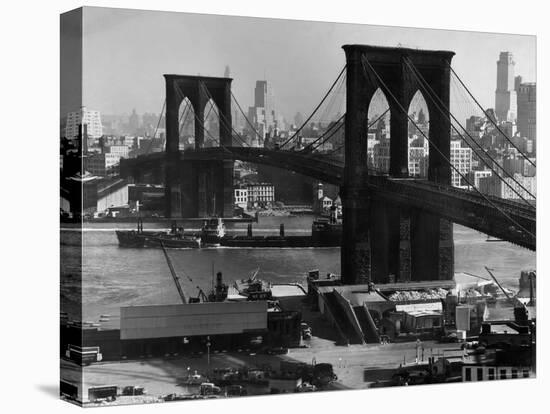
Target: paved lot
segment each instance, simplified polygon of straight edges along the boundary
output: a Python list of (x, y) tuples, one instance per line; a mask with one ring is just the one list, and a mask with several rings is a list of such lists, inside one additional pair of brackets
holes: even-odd
[[(275, 371), (279, 368), (281, 360), (290, 360), (311, 363), (327, 362), (332, 364), (339, 380), (330, 388), (337, 389), (350, 388), (357, 389), (366, 388), (373, 382), (390, 378), (394, 370), (403, 362), (410, 363), (415, 361), (416, 347), (414, 342), (373, 345), (336, 346), (329, 340), (313, 337), (310, 342), (310, 348), (291, 349), (287, 355), (275, 356), (260, 354), (250, 354), (233, 352), (212, 354), (209, 368), (206, 355), (199, 358), (183, 357), (175, 359), (151, 359), (139, 361), (110, 362), (90, 365), (83, 368), (84, 396), (87, 396), (87, 389), (94, 386), (115, 385), (122, 387), (129, 385), (138, 385), (146, 388), (148, 396), (154, 397), (174, 393), (193, 394), (198, 388), (188, 387), (184, 382), (188, 374), (196, 372), (206, 374), (209, 369), (230, 367), (234, 368), (245, 367), (259, 367), (269, 364)], [(424, 345), (426, 359), (432, 355), (462, 355), (456, 344), (443, 344), (425, 340)], [(68, 361), (62, 360), (62, 378), (70, 382), (78, 383), (80, 367)], [(251, 387), (248, 394), (265, 394), (270, 392), (264, 387)], [(131, 403), (136, 401), (125, 401)]]

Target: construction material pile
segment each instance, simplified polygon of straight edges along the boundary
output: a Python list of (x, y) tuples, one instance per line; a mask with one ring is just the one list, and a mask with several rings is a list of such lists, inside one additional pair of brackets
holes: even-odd
[(447, 290), (440, 288), (430, 289), (418, 291), (397, 291), (390, 295), (389, 299), (396, 302), (405, 301), (442, 299), (446, 297), (448, 292)]
[(460, 292), (461, 296), (466, 297), (479, 297), (483, 296), (479, 291), (473, 288), (469, 288), (464, 290), (463, 290)]

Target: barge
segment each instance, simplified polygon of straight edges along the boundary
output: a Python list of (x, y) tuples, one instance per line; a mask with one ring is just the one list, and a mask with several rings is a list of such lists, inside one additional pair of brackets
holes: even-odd
[(163, 245), (168, 248), (201, 248), (201, 239), (200, 235), (194, 234), (185, 234), (183, 228), (177, 226), (173, 222), (171, 232), (153, 231), (143, 231), (143, 222), (139, 219), (137, 230), (123, 231), (117, 229), (116, 234), (120, 247), (143, 248), (157, 248)]
[(204, 221), (201, 231), (184, 233), (184, 229), (173, 224), (170, 232), (152, 231), (144, 231), (142, 222), (138, 220), (138, 229), (127, 231), (116, 230), (116, 234), (121, 247), (144, 248), (159, 248), (161, 241), (165, 247), (174, 248), (229, 247), (236, 247), (249, 248), (253, 247), (274, 248), (340, 247), (342, 234), (342, 225), (327, 219), (313, 220), (311, 235), (285, 235), (284, 225), (280, 224), (279, 235), (271, 235), (253, 236), (252, 231), (252, 225), (248, 224), (247, 235), (230, 235), (226, 233), (224, 222), (221, 218), (211, 218)]

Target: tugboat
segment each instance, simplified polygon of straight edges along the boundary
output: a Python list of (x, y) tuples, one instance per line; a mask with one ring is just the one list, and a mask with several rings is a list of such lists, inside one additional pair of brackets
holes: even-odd
[(143, 222), (139, 218), (137, 226), (137, 230), (124, 231), (118, 230), (116, 232), (120, 247), (129, 247), (138, 248), (149, 247), (158, 248), (163, 243), (166, 248), (197, 248), (201, 247), (201, 237), (196, 235), (185, 235), (182, 227), (177, 227), (175, 221), (170, 232), (163, 232), (143, 231)]
[(312, 238), (314, 242), (319, 245), (329, 247), (341, 245), (343, 226), (341, 220), (338, 219), (336, 207), (332, 205), (329, 217), (314, 220), (312, 224)]
[(201, 230), (201, 238), (202, 242), (210, 246), (217, 247), (221, 246), (221, 240), (225, 235), (225, 226), (223, 222), (222, 218), (211, 218), (204, 221), (203, 226)]

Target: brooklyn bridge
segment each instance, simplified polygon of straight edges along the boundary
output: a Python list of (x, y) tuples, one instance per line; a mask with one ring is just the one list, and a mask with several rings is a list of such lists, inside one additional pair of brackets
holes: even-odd
[[(237, 160), (281, 168), (339, 186), (343, 207), (343, 237), (341, 249), (342, 282), (349, 284), (387, 282), (391, 273), (397, 281), (448, 280), (454, 276), (453, 222), (536, 251), (536, 206), (521, 197), (522, 183), (513, 183), (513, 190), (518, 194), (517, 202), (481, 193), (471, 182), (467, 190), (451, 186), (451, 172), (456, 171), (467, 183), (469, 178), (462, 175), (450, 162), (450, 146), (452, 130), (476, 152), (476, 141), (462, 128), (456, 126), (456, 118), (450, 110), (450, 77), (454, 73), (451, 63), (454, 52), (355, 45), (344, 45), (346, 62), (336, 81), (345, 75), (346, 97), (346, 114), (314, 142), (306, 146), (300, 145), (300, 128), (282, 144), (272, 148), (254, 148), (249, 146), (232, 126), (231, 107), (233, 96), (231, 89), (232, 79), (181, 75), (164, 75), (166, 87), (166, 141), (164, 153), (152, 153), (121, 161), (120, 174), (139, 183), (147, 174), (155, 176), (165, 184), (165, 216), (174, 218), (203, 217), (210, 215), (226, 217), (233, 215), (233, 164)], [(390, 157), (388, 171), (373, 168), (367, 161), (368, 108), (373, 96), (380, 90), (388, 101), (390, 117)], [(408, 114), (409, 103), (419, 90), (425, 98), (430, 118), (429, 133), (420, 132), (430, 145), (427, 178), (411, 177), (408, 170), (408, 126), (416, 121)], [(194, 108), (195, 140), (194, 149), (179, 150), (179, 110), (184, 100)], [(219, 133), (216, 147), (205, 148), (204, 108), (210, 100), (218, 107)], [(331, 140), (335, 131), (342, 129), (344, 133), (344, 143), (340, 153), (315, 151), (323, 144)], [(510, 185), (506, 171), (488, 159), (487, 166), (505, 185)], [(334, 83), (321, 102), (331, 93)]]

